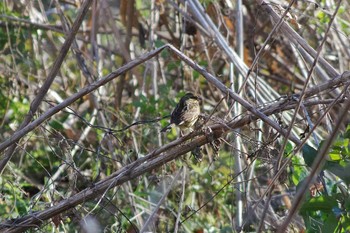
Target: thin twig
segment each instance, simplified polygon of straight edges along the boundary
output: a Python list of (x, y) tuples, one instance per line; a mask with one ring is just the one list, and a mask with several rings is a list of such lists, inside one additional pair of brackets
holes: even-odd
[(168, 195), (177, 181), (179, 177), (179, 176), (182, 172), (183, 168), (179, 169), (181, 170), (178, 170), (175, 176), (167, 189), (161, 198), (151, 214), (141, 229), (140, 232), (141, 233), (145, 232), (146, 229), (153, 219), (155, 215), (158, 211), (160, 207), (163, 203), (165, 199)]

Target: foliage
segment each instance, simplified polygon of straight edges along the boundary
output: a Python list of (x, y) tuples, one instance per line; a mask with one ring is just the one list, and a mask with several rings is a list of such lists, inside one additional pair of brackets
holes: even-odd
[[(349, 176), (348, 172), (350, 164), (349, 157), (349, 147), (350, 125), (349, 125), (344, 133), (340, 134), (333, 144), (329, 153), (329, 157), (326, 161), (321, 171), (323, 171), (332, 173), (337, 176), (340, 180), (333, 181), (329, 180), (324, 188), (322, 185), (316, 186), (316, 185), (310, 188), (311, 195), (307, 195), (300, 211), (309, 232), (318, 232), (320, 228), (328, 232), (347, 232), (350, 228), (350, 219), (348, 215), (349, 211), (349, 194), (347, 188), (349, 181)], [(306, 164), (311, 167), (319, 151), (306, 144), (303, 149), (303, 156)], [(322, 146), (322, 142), (319, 147), (320, 149)]]
[[(349, 67), (349, 52), (350, 16), (345, 5), (340, 7), (330, 31), (326, 34), (336, 7), (333, 2), (326, 0), (317, 3), (297, 2), (283, 21), (293, 28), (294, 36), (280, 29), (273, 33), (272, 15), (267, 6), (282, 14), (274, 4), (262, 5), (254, 1), (243, 1), (243, 8), (239, 9), (229, 1), (200, 0), (195, 11), (195, 0), (186, 2), (155, 0), (94, 1), (87, 14), (53, 82), (37, 110), (32, 115), (30, 106), (39, 95), (50, 73), (82, 5), (76, 1), (40, 1), (0, 1), (0, 145), (16, 135), (26, 116), (32, 116), (31, 123), (44, 116), (56, 106), (119, 70), (155, 48), (170, 44), (202, 68), (197, 70), (167, 49), (85, 95), (46, 119), (13, 143), (16, 147), (0, 176), (0, 231), (10, 225), (17, 227), (21, 217), (30, 218), (76, 196), (85, 190), (93, 190), (103, 181), (109, 179), (129, 165), (163, 149), (152, 161), (163, 159), (168, 151), (180, 151), (201, 138), (209, 142), (185, 154), (177, 154), (177, 158), (130, 180), (126, 171), (123, 184), (110, 186), (94, 198), (87, 198), (33, 227), (29, 231), (75, 232), (93, 229), (97, 232), (138, 232), (154, 210), (155, 214), (147, 230), (155, 232), (184, 232), (221, 232), (246, 231), (275, 232), (282, 224), (293, 205), (294, 196), (308, 176), (323, 143), (317, 144), (318, 139), (327, 140), (334, 124), (341, 122), (345, 126), (348, 119), (337, 119), (347, 99), (347, 80), (312, 94), (301, 96), (302, 90), (326, 85)], [(348, 232), (350, 227), (349, 213), (350, 125), (334, 142), (318, 178), (304, 195), (304, 200), (296, 218), (288, 224), (288, 231), (309, 232)], [(182, 132), (176, 127), (163, 134), (158, 133), (169, 121), (169, 116), (181, 97), (189, 91), (202, 96), (201, 110), (205, 119), (204, 125), (193, 130), (198, 135), (176, 144)], [(318, 48), (326, 35), (327, 39), (310, 82), (306, 83), (307, 75), (315, 58), (312, 48)], [(226, 91), (220, 90), (215, 82), (211, 82), (203, 76), (203, 72), (214, 76), (227, 87)], [(239, 28), (237, 12), (243, 12), (243, 32)], [(295, 142), (307, 138), (301, 152), (296, 151), (297, 146)], [(290, 127), (290, 136), (288, 142), (278, 129), (287, 131)], [(169, 188), (169, 193), (156, 212), (156, 206)], [(232, 51), (243, 47), (243, 59)], [(178, 170), (182, 173), (174, 185), (170, 186)], [(10, 149), (1, 151), (0, 165)], [(227, 91), (232, 90), (238, 97), (234, 101)], [(313, 133), (308, 132), (316, 122), (320, 122)], [(64, 27), (63, 18), (69, 23), (69, 31)], [(300, 97), (303, 101), (299, 109), (295, 108)], [(252, 109), (266, 117), (256, 116)], [(239, 34), (243, 34), (244, 41), (239, 41)]]

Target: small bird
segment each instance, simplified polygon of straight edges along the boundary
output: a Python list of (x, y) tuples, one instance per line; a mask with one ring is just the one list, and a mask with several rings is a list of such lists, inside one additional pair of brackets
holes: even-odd
[(197, 96), (191, 93), (186, 93), (180, 100), (179, 102), (173, 111), (171, 115), (170, 124), (165, 127), (160, 132), (164, 132), (171, 128), (173, 125), (177, 125), (181, 130), (192, 129), (198, 119), (198, 118), (200, 114), (200, 97)]

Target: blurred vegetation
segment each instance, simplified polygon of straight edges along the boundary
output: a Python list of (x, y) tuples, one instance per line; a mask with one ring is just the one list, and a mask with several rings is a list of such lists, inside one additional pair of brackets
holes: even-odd
[[(158, 133), (168, 122), (169, 118), (153, 121), (169, 115), (180, 98), (188, 91), (203, 97), (202, 112), (220, 119), (230, 120), (229, 114), (234, 113), (232, 100), (228, 100), (216, 87), (168, 51), (163, 53), (115, 79), (56, 114), (20, 140), (13, 156), (0, 177), (0, 223), (46, 209), (107, 177), (127, 164), (178, 138), (179, 130), (175, 128), (165, 134)], [(90, 200), (41, 224), (38, 229), (43, 232), (80, 232), (92, 226), (92, 221), (85, 225), (84, 219), (89, 216), (94, 219), (100, 232), (134, 232), (141, 228), (171, 182), (176, 171), (183, 167), (182, 177), (171, 190), (149, 229), (154, 232), (173, 232), (180, 212), (179, 232), (232, 232), (241, 230), (245, 232), (274, 232), (288, 213), (298, 188), (308, 175), (315, 157), (330, 132), (342, 105), (335, 105), (305, 144), (301, 153), (294, 153), (295, 145), (289, 142), (282, 148), (284, 138), (259, 120), (232, 132), (224, 138), (217, 157), (209, 144), (200, 148), (204, 158), (200, 160), (189, 153), (133, 180), (105, 192), (105, 199)], [(187, 5), (180, 1), (103, 0), (94, 2), (76, 37), (78, 48), (92, 77), (86, 76), (75, 53), (71, 50), (66, 57), (57, 76), (34, 119), (92, 82), (103, 77), (146, 52), (168, 43), (172, 44), (219, 79), (229, 88), (238, 86), (229, 77), (232, 72), (230, 60), (214, 40), (203, 33), (209, 28), (200, 29)], [(0, 142), (5, 141), (16, 131), (28, 112), (30, 105), (47, 77), (66, 37), (58, 8), (62, 10), (69, 23), (74, 22), (82, 1), (20, 1), (2, 0), (0, 4)], [(341, 133), (333, 145), (321, 173), (305, 195), (301, 209), (289, 227), (290, 232), (321, 232), (350, 232), (349, 174), (350, 128), (345, 121)], [(278, 100), (280, 96), (298, 93), (302, 90), (309, 66), (284, 34), (277, 32), (262, 54), (254, 71), (261, 79), (254, 77), (254, 83), (243, 88), (243, 98), (258, 108), (264, 105)], [(293, 5), (291, 13), (298, 23), (286, 20), (305, 40), (312, 48), (317, 49), (324, 36), (335, 6), (334, 1), (324, 0), (317, 3), (299, 1)], [(249, 67), (273, 27), (267, 14), (256, 1), (243, 1), (243, 62)], [(340, 73), (350, 69), (350, 23), (349, 2), (343, 1), (321, 55)], [(237, 15), (235, 1), (208, 0), (200, 1), (205, 11), (231, 48), (237, 48)], [(276, 174), (277, 155), (281, 152), (284, 161), (291, 157), (291, 162), (273, 187), (268, 205), (265, 192)], [(299, 114), (291, 129), (295, 135), (307, 134), (310, 123), (305, 114)], [(286, 129), (293, 109), (270, 117)], [(313, 123), (326, 109), (322, 104), (306, 108)], [(316, 74), (308, 87), (322, 83)], [(238, 201), (243, 202), (243, 214), (237, 211)], [(122, 130), (127, 126), (140, 121), (147, 122)], [(237, 172), (238, 157), (243, 171)], [(289, 1), (280, 1), (281, 5), (286, 6)], [(242, 215), (243, 222), (239, 223), (238, 215)], [(239, 174), (244, 179), (238, 182)], [(267, 95), (275, 92), (279, 96)], [(237, 136), (242, 142), (237, 144)], [(331, 97), (324, 95), (320, 99)]]

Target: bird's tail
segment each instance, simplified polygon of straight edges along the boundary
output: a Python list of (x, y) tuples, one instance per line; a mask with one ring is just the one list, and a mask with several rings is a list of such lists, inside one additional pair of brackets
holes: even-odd
[(169, 124), (163, 128), (162, 128), (160, 132), (162, 132), (162, 133), (167, 131), (167, 130), (171, 129), (174, 124), (172, 123), (170, 124)]

